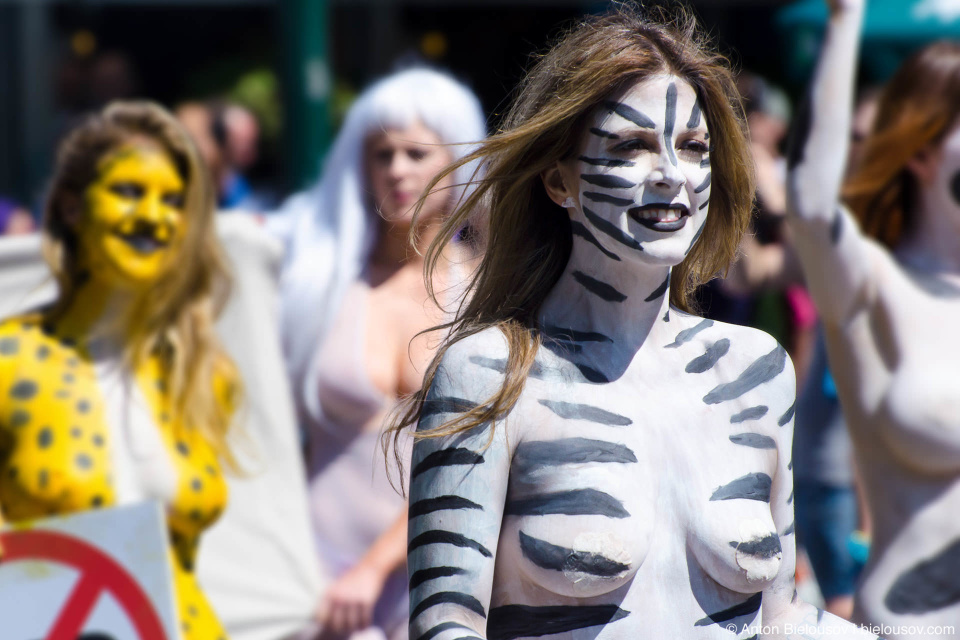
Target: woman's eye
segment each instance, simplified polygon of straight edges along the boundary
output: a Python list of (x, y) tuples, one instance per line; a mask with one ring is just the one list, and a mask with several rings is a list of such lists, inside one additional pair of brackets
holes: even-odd
[(681, 151), (687, 151), (701, 155), (707, 153), (708, 149), (708, 145), (704, 142), (697, 140), (689, 140), (682, 143), (679, 147)]
[(144, 193), (144, 189), (139, 184), (122, 182), (123, 183), (115, 183), (110, 186), (110, 191), (115, 194), (121, 197), (131, 199), (139, 199), (143, 197)]
[(168, 193), (163, 195), (162, 198), (163, 203), (173, 208), (180, 209), (184, 206), (185, 199), (183, 192), (178, 192), (174, 193)]
[(389, 165), (392, 160), (393, 153), (389, 150), (378, 150), (374, 152), (374, 159), (379, 163), (385, 165)]
[(427, 156), (427, 152), (420, 150), (411, 150), (407, 152), (411, 159), (418, 162), (422, 160)]

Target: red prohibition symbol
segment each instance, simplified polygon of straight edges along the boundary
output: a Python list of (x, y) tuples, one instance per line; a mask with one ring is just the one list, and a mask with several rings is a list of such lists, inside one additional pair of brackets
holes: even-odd
[(121, 565), (97, 548), (77, 538), (48, 530), (12, 531), (0, 534), (0, 546), (3, 550), (2, 564), (19, 561), (44, 561), (62, 564), (79, 571), (80, 576), (66, 602), (46, 636), (46, 640), (76, 640), (101, 595), (106, 591), (114, 597), (133, 625), (139, 640), (169, 640), (154, 606), (140, 586)]

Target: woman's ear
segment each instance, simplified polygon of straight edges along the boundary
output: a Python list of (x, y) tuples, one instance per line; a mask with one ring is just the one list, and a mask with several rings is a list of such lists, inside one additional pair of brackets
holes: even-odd
[(936, 176), (941, 158), (941, 150), (932, 144), (928, 144), (911, 157), (907, 162), (906, 167), (914, 176), (920, 185), (924, 186), (933, 182)]
[(566, 208), (571, 205), (567, 201), (575, 195), (568, 187), (561, 168), (560, 162), (556, 162), (549, 168), (541, 172), (540, 176), (549, 198), (559, 206)]
[(81, 198), (76, 194), (71, 192), (65, 192), (60, 195), (58, 205), (64, 226), (75, 231), (81, 222), (82, 212)]

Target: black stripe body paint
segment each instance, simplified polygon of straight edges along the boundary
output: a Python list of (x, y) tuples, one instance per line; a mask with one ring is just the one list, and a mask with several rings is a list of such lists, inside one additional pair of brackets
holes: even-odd
[(579, 156), (579, 160), (583, 162), (594, 166), (615, 167), (632, 167), (636, 165), (631, 161), (619, 159), (599, 158), (592, 158), (585, 156)]
[(451, 629), (464, 629), (473, 633), (473, 630), (462, 624), (455, 622), (444, 622), (433, 627), (417, 638), (417, 640), (430, 640), (444, 631)]
[(677, 335), (673, 343), (664, 346), (666, 348), (676, 348), (692, 340), (696, 334), (712, 326), (715, 323), (710, 319), (705, 319), (693, 327), (680, 331)]
[(774, 532), (765, 537), (739, 543), (730, 541), (729, 545), (738, 551), (762, 559), (768, 559), (773, 557), (782, 552), (779, 536)]
[(700, 168), (709, 168), (711, 164), (709, 156), (707, 156), (700, 161)]
[(938, 553), (918, 563), (900, 575), (894, 582), (884, 599), (884, 603), (891, 612), (901, 615), (908, 614), (920, 615), (950, 606), (960, 602), (960, 539), (957, 539)]
[(468, 573), (465, 569), (458, 567), (441, 566), (439, 567), (433, 567), (416, 571), (411, 577), (409, 583), (409, 589), (412, 590), (416, 587), (426, 582), (444, 577), (449, 577), (459, 575), (464, 575)]
[(712, 368), (729, 350), (730, 342), (728, 338), (723, 338), (712, 344), (707, 346), (704, 354), (689, 362), (685, 368), (686, 373), (702, 373)]
[(730, 424), (738, 424), (747, 421), (756, 420), (766, 415), (768, 411), (768, 407), (763, 405), (757, 405), (759, 406), (750, 407), (730, 417)]
[(651, 129), (655, 129), (656, 125), (651, 118), (631, 107), (625, 104), (612, 101), (606, 101), (605, 105), (607, 109), (625, 119), (642, 128)]
[(616, 604), (602, 605), (568, 606), (560, 605), (538, 607), (523, 605), (508, 605), (491, 609), (487, 629), (488, 640), (513, 640), (524, 637), (536, 637), (563, 633), (612, 623), (628, 616), (630, 612), (620, 608)]
[(634, 203), (633, 199), (626, 198), (622, 198), (598, 192), (584, 192), (582, 196), (594, 202), (612, 204), (616, 206), (629, 207), (633, 205)]
[(597, 383), (606, 383), (610, 381), (603, 373), (589, 366), (575, 363), (579, 371), (588, 382)]
[(760, 610), (762, 601), (762, 593), (757, 593), (744, 602), (724, 610), (711, 614), (695, 623), (695, 626), (707, 626), (711, 624), (718, 624), (742, 616), (754, 614)]
[(786, 353), (782, 346), (777, 345), (774, 350), (756, 360), (734, 381), (718, 385), (702, 399), (706, 404), (715, 404), (737, 398), (760, 385), (777, 377), (784, 369), (786, 361)]
[(691, 114), (686, 124), (687, 129), (693, 129), (699, 126), (701, 117), (701, 111), (700, 107), (699, 102), (695, 102), (695, 103), (691, 111)]
[(614, 342), (611, 338), (601, 333), (596, 332), (582, 331), (569, 328), (565, 328), (547, 325), (542, 327), (541, 332), (553, 340), (563, 342)]
[(566, 438), (558, 440), (523, 442), (517, 446), (512, 463), (513, 470), (524, 475), (538, 469), (569, 464), (602, 463), (634, 463), (638, 461), (632, 450), (622, 444), (586, 438)]
[(790, 535), (795, 533), (795, 521), (793, 521), (781, 535), (786, 536), (786, 535)]
[(758, 449), (776, 449), (776, 443), (774, 439), (765, 435), (754, 433), (742, 433), (729, 436), (730, 441), (736, 444)]
[(711, 182), (712, 173), (708, 173), (702, 183), (695, 188), (694, 192), (699, 193), (703, 192), (706, 188), (710, 186)]
[(629, 418), (592, 405), (563, 402), (546, 399), (540, 399), (539, 403), (561, 418), (573, 420), (582, 420), (610, 426), (628, 426), (634, 422)]
[(467, 594), (456, 592), (440, 592), (431, 595), (420, 601), (410, 614), (411, 621), (416, 618), (424, 611), (434, 606), (442, 604), (456, 604), (476, 613), (486, 619), (486, 612), (480, 602), (475, 598)]
[(830, 229), (830, 235), (831, 243), (834, 245), (838, 244), (842, 233), (843, 223), (843, 217), (842, 212), (838, 209), (834, 210), (834, 215)]
[(958, 171), (953, 177), (951, 181), (951, 193), (954, 200), (960, 206), (960, 171)]
[(671, 82), (667, 89), (666, 96), (665, 122), (663, 135), (664, 147), (667, 149), (669, 158), (673, 166), (677, 166), (678, 162), (675, 152), (672, 138), (675, 126), (676, 118), (677, 92), (677, 88), (675, 83)]
[(743, 476), (715, 490), (711, 496), (710, 501), (741, 499), (755, 500), (769, 503), (772, 480), (770, 476), (762, 472), (758, 472)]
[(428, 470), (439, 467), (465, 465), (474, 465), (484, 463), (484, 457), (480, 454), (465, 448), (448, 448), (431, 453), (415, 466), (411, 474), (411, 480)]
[(453, 397), (440, 397), (437, 398), (425, 400), (423, 404), (420, 419), (424, 420), (435, 415), (447, 413), (462, 413), (468, 411), (477, 407), (477, 403), (465, 399)]
[(579, 236), (594, 246), (609, 258), (618, 261), (622, 260), (617, 255), (603, 247), (593, 234), (582, 224), (576, 221), (571, 221), (571, 231), (574, 236)]
[(615, 287), (594, 278), (580, 271), (575, 270), (572, 274), (573, 278), (588, 291), (606, 301), (620, 303), (627, 299), (627, 296), (618, 291)]
[(709, 199), (708, 199), (699, 205), (698, 210), (702, 210), (707, 207), (709, 206)]
[(481, 544), (461, 534), (440, 530), (430, 530), (416, 536), (408, 545), (408, 554), (420, 547), (432, 544), (450, 544), (457, 547), (474, 549), (480, 553), (485, 557), (492, 558), (492, 553), (485, 547)]
[(670, 275), (669, 272), (665, 279), (649, 296), (645, 298), (645, 302), (650, 302), (659, 298), (665, 294), (669, 287), (670, 279)]
[(619, 139), (620, 136), (611, 132), (595, 127), (591, 127), (589, 130), (590, 133), (599, 137), (610, 139)]
[(546, 493), (507, 501), (504, 510), (504, 515), (523, 516), (560, 515), (597, 515), (619, 519), (626, 518), (630, 515), (625, 509), (621, 501), (606, 493), (595, 489), (579, 489), (574, 490)]
[[(689, 253), (700, 238), (703, 232), (707, 222), (704, 221), (699, 228), (698, 228), (687, 249), (687, 253)], [(709, 203), (704, 203), (704, 205), (701, 205), (701, 209), (707, 204)]]
[(482, 506), (463, 497), (455, 495), (447, 495), (435, 498), (423, 499), (411, 504), (408, 511), (408, 517), (411, 518), (443, 510), (483, 510)]
[(545, 569), (566, 572), (576, 572), (601, 577), (613, 577), (623, 573), (629, 569), (628, 565), (614, 561), (600, 554), (578, 551), (554, 545), (542, 540), (529, 536), (520, 530), (519, 534), (521, 550), (524, 556), (534, 564)]
[(581, 179), (590, 184), (604, 188), (634, 188), (636, 184), (624, 178), (618, 176), (607, 174), (581, 174)]
[(787, 410), (778, 420), (778, 426), (785, 426), (793, 417), (795, 412), (796, 404), (796, 400)]
[(587, 219), (596, 229), (628, 247), (640, 251), (644, 251), (639, 242), (628, 236), (621, 230), (613, 224), (590, 210), (586, 207), (582, 207), (584, 214)]

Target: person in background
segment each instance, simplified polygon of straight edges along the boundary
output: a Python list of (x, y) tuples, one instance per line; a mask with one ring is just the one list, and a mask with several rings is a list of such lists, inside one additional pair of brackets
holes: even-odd
[(0, 198), (0, 235), (15, 235), (28, 234), (36, 231), (36, 225), (32, 216), (29, 210), (13, 201), (5, 198)]
[(213, 226), (213, 188), (189, 137), (172, 115), (153, 102), (116, 102), (89, 118), (61, 142), (42, 225), (44, 255), (58, 286), (58, 296), (50, 306), (0, 322), (0, 524), (151, 500), (165, 504), (175, 593), (183, 640), (223, 639), (226, 634), (195, 579), (194, 568), (202, 532), (221, 516), (228, 492), (221, 465), (233, 459), (225, 441), (242, 386), (234, 366), (214, 334), (214, 325), (231, 283)]
[[(420, 200), (426, 186), (440, 169), (461, 156), (485, 136), (484, 116), (472, 91), (441, 72), (413, 68), (387, 77), (366, 90), (351, 107), (315, 188), (290, 199), (278, 214), (266, 217), (268, 226), (285, 242), (287, 253), (281, 280), (283, 339), (291, 380), (306, 438), (311, 507), (317, 547), (330, 583), (316, 611), (323, 638), (405, 638), (407, 633), (406, 503), (390, 484), (382, 458), (377, 456), (380, 425), (399, 398), (417, 391), (437, 341), (417, 335), (442, 321), (444, 312), (430, 301), (429, 287), (448, 300), (472, 254), (461, 242), (443, 254), (435, 279), (424, 283), (422, 253), (457, 202), (472, 174), (468, 166)], [(414, 209), (419, 201), (422, 227), (411, 246), (409, 237)]]

